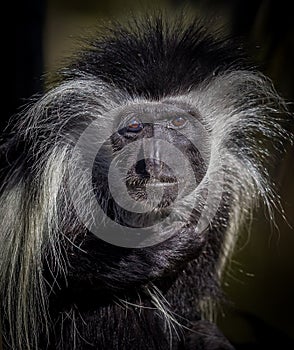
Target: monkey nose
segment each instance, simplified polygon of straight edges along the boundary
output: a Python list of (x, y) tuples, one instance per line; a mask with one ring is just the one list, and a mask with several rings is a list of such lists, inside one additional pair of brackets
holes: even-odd
[(142, 146), (141, 153), (143, 156), (144, 160), (141, 164), (141, 170), (146, 174), (148, 174), (149, 179), (153, 179), (163, 183), (176, 183), (177, 179), (175, 173), (172, 169), (164, 160), (171, 158), (166, 156), (169, 154), (165, 151), (165, 145), (161, 143), (163, 142), (162, 139), (149, 139), (143, 140), (143, 144)]
[(152, 180), (153, 179), (163, 183), (176, 183), (177, 179), (172, 170), (163, 162), (159, 160), (150, 158), (146, 158), (148, 159), (142, 159), (137, 162), (135, 166), (135, 171), (138, 176), (142, 179)]
[(145, 170), (147, 174), (148, 172), (150, 179), (155, 179), (163, 183), (176, 183), (177, 179), (174, 173), (170, 167), (166, 164), (158, 159), (148, 158), (149, 159), (145, 159)]

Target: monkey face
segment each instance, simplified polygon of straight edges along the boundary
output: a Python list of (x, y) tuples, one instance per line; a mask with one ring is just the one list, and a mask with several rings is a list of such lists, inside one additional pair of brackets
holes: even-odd
[[(114, 122), (114, 126), (106, 139), (100, 145), (92, 166), (92, 183), (95, 197), (105, 216), (124, 228), (134, 228), (138, 229), (129, 235), (129, 244), (134, 248), (138, 243), (141, 247), (159, 243), (168, 238), (163, 235), (161, 239), (157, 241), (160, 232), (168, 231), (170, 236), (173, 223), (177, 222), (177, 226), (184, 226), (191, 218), (193, 211), (197, 209), (196, 196), (197, 189), (204, 177), (209, 164), (209, 135), (198, 120), (189, 111), (188, 106), (179, 106), (168, 103), (148, 103), (134, 104), (134, 105), (115, 111), (111, 118)], [(101, 227), (97, 236), (104, 238), (108, 241), (107, 235), (112, 235), (115, 245), (126, 246), (124, 242), (115, 239), (119, 235), (109, 232), (103, 237), (101, 237)], [(139, 241), (131, 242), (133, 236), (147, 228), (151, 228)], [(146, 241), (148, 235), (153, 235), (157, 237), (154, 243), (150, 238)], [(87, 141), (95, 138), (87, 136)], [(87, 150), (94, 147), (83, 147)], [(89, 132), (93, 134), (93, 127)]]
[[(91, 262), (81, 276), (88, 276), (92, 280), (99, 279), (97, 284), (109, 286), (114, 274), (122, 289), (128, 283), (139, 285), (151, 278), (157, 278), (168, 275), (188, 261), (198, 256), (206, 243), (208, 226), (217, 210), (221, 195), (213, 191), (213, 213), (207, 212), (201, 217), (206, 202), (210, 200), (207, 188), (207, 171), (209, 167), (211, 145), (209, 131), (202, 125), (200, 114), (187, 104), (168, 100), (161, 102), (136, 103), (112, 111), (105, 117), (109, 122), (108, 136), (95, 121), (84, 131), (81, 143), (77, 142), (76, 151), (77, 156), (73, 155), (73, 159), (79, 159), (78, 166), (90, 171), (90, 185), (89, 190), (82, 187), (84, 192), (93, 194), (92, 198), (84, 202), (79, 194), (75, 209), (88, 230), (87, 236), (80, 240), (81, 248), (87, 252), (87, 259)], [(72, 185), (72, 194), (80, 187), (81, 177), (76, 176), (77, 167), (75, 167)], [(77, 266), (83, 252), (76, 252), (71, 256), (72, 266)], [(90, 220), (83, 215), (85, 206), (90, 204), (91, 210), (87, 211), (92, 213)], [(104, 255), (103, 250), (108, 251), (108, 257)], [(102, 139), (95, 144), (97, 137)], [(133, 277), (130, 283), (128, 275)], [(114, 290), (119, 287), (111, 285)], [(94, 275), (98, 269), (100, 274)]]

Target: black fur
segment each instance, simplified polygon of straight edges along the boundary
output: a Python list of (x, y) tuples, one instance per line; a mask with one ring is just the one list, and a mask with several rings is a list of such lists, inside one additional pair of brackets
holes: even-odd
[(216, 41), (216, 34), (212, 35), (206, 27), (198, 20), (185, 24), (185, 19), (181, 17), (173, 21), (157, 16), (153, 18), (145, 18), (141, 21), (135, 19), (125, 26), (118, 24), (108, 30), (107, 34), (98, 40), (89, 41), (87, 49), (81, 54), (79, 58), (66, 73), (71, 77), (84, 73), (93, 75), (133, 96), (143, 96), (153, 99), (184, 93), (196, 87), (202, 82), (228, 70), (244, 69), (249, 67), (243, 51), (234, 40), (220, 36)]
[[(45, 290), (50, 318), (48, 339), (44, 326), (39, 328), (40, 337), (36, 346), (31, 339), (31, 349), (72, 350), (94, 349), (105, 350), (139, 350), (196, 349), (200, 350), (233, 349), (230, 344), (213, 324), (203, 320), (200, 303), (208, 299), (214, 302), (222, 300), (218, 271), (224, 251), (223, 244), (234, 206), (231, 184), (223, 184), (224, 188), (219, 209), (205, 234), (196, 234), (194, 228), (200, 216), (196, 209), (190, 222), (168, 240), (154, 246), (143, 248), (123, 248), (104, 242), (88, 231), (84, 225), (78, 221), (67, 191), (66, 177), (58, 196), (58, 218), (60, 231), (58, 235), (59, 259), (65, 267), (61, 272), (49, 240), (42, 245), (43, 276), (46, 282)], [(201, 85), (205, 86), (215, 78), (236, 71), (250, 71), (241, 49), (230, 40), (216, 37), (196, 21), (185, 26), (183, 17), (170, 23), (160, 17), (136, 21), (126, 26), (116, 25), (97, 40), (90, 42), (87, 48), (78, 54), (70, 65), (61, 71), (58, 84), (78, 79), (100, 81), (113, 90), (113, 100), (123, 99), (128, 100), (143, 97), (153, 101), (189, 93)], [(56, 145), (61, 149), (66, 146), (70, 153), (80, 133), (91, 121), (86, 111), (99, 105), (99, 100), (86, 92), (73, 90), (60, 98), (56, 97), (42, 111), (42, 115), (31, 115), (16, 124), (9, 139), (2, 146), (2, 161), (7, 163), (3, 177), (2, 194), (15, 188), (20, 183), (31, 192), (22, 208), (35, 204), (36, 213), (40, 203), (36, 200), (42, 181), (40, 174)], [(244, 145), (244, 152), (252, 150), (240, 139), (236, 143), (228, 141), (227, 147), (234, 149), (235, 155)], [(9, 322), (2, 307), (4, 333), (8, 334), (4, 340), (4, 348), (9, 349)], [(168, 322), (158, 308), (158, 301), (176, 321)], [(182, 109), (194, 116), (192, 107), (184, 105)], [(108, 202), (106, 210), (115, 217), (115, 211)], [(103, 184), (98, 184), (99, 193), (106, 191)], [(235, 171), (227, 167), (228, 173)], [(27, 344), (22, 349), (30, 349)]]

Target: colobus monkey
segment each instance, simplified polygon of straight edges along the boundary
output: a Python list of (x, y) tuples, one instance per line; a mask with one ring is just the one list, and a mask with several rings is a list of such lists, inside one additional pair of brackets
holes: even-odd
[(209, 32), (199, 21), (180, 18), (170, 21), (159, 15), (130, 21), (127, 25), (115, 24), (86, 45), (60, 73), (55, 85), (11, 121), (12, 129), (1, 145), (1, 162), (5, 164), (1, 174), (0, 288), (2, 340), (4, 349), (95, 349), (104, 350), (229, 349), (233, 348), (213, 323), (211, 317), (216, 303), (222, 300), (220, 278), (234, 247), (240, 226), (260, 198), (271, 212), (275, 198), (266, 167), (272, 159), (271, 149), (279, 146), (287, 136), (280, 122), (285, 111), (284, 103), (272, 86), (270, 81), (250, 65), (239, 46), (231, 40)]

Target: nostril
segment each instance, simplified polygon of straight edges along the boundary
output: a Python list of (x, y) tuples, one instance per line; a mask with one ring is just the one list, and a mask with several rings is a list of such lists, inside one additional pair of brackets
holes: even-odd
[(176, 183), (177, 179), (175, 175), (173, 170), (166, 164), (163, 162), (159, 160), (153, 159), (146, 159), (145, 162), (146, 166), (146, 170), (150, 177), (154, 178), (164, 183)]
[(138, 161), (135, 166), (135, 171), (138, 176), (142, 179), (148, 179), (150, 178), (150, 174), (147, 170), (146, 168), (146, 164), (145, 159), (142, 159)]
[(137, 176), (141, 179), (143, 179), (147, 180), (151, 178), (159, 180), (160, 182), (167, 183), (177, 183), (177, 179), (172, 170), (172, 169), (163, 162), (153, 159), (140, 159), (135, 165), (135, 172)]

